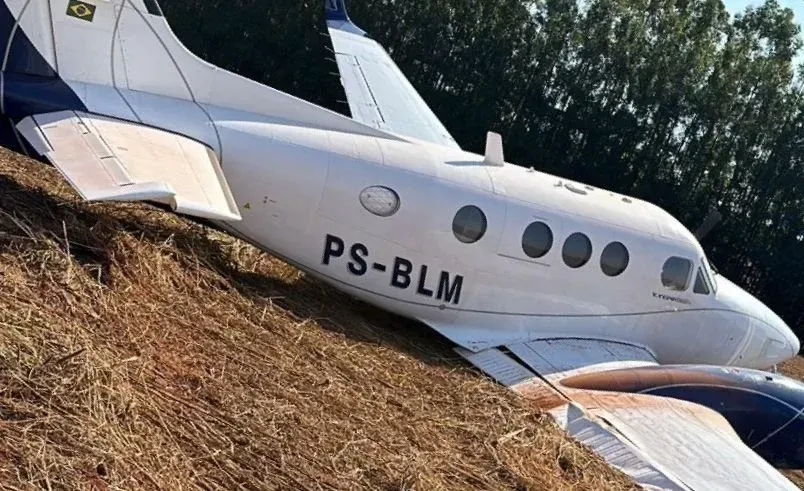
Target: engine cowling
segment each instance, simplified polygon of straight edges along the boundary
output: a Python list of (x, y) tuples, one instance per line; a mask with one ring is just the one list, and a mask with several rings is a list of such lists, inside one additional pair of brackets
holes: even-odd
[(580, 375), (562, 380), (561, 385), (578, 389), (638, 393), (669, 397), (700, 404), (716, 411), (726, 418), (744, 443), (777, 468), (804, 468), (804, 383), (781, 375), (755, 370), (738, 368), (695, 365), (665, 365), (613, 370)]

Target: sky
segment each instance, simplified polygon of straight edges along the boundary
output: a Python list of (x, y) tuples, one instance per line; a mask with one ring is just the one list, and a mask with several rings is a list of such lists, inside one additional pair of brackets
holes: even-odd
[[(750, 6), (757, 7), (763, 3), (763, 0), (723, 0), (726, 8), (732, 15), (744, 11), (746, 7)], [(795, 22), (801, 25), (804, 20), (804, 0), (779, 0), (780, 6), (793, 9), (795, 17)], [(804, 49), (802, 49), (794, 59), (794, 66), (804, 63)], [(801, 35), (804, 39), (804, 27), (803, 26)]]
[[(733, 14), (743, 11), (747, 6), (752, 6), (756, 7), (762, 4), (762, 1), (754, 0), (724, 0), (724, 3), (729, 12)], [(804, 0), (779, 0), (780, 6), (790, 8), (795, 12), (795, 19), (800, 25), (804, 17)]]
[[(750, 6), (757, 7), (764, 2), (761, 0), (723, 0), (726, 8), (732, 15), (744, 11), (746, 7)], [(779, 0), (780, 6), (792, 9), (794, 11), (795, 19), (794, 19), (800, 26), (804, 18), (804, 0)]]

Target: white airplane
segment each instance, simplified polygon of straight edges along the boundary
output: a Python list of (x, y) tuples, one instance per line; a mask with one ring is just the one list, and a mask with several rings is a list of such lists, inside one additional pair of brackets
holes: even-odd
[(0, 29), (6, 34), (0, 86), (0, 111), (6, 116), (2, 144), (52, 163), (86, 200), (141, 200), (169, 205), (175, 212), (204, 219), (364, 301), (428, 325), (455, 343), (457, 352), (485, 373), (550, 411), (569, 432), (646, 487), (677, 489), (796, 489), (770, 463), (801, 466), (804, 461), (804, 388), (795, 381), (751, 368), (767, 368), (795, 356), (801, 346), (789, 327), (765, 305), (712, 270), (696, 237), (665, 211), (646, 202), (504, 162), (501, 136), (489, 132), (485, 156), (462, 151), (384, 50), (349, 20), (343, 0), (326, 0), (327, 22), (352, 118), (332, 112), (206, 63), (189, 52), (172, 33), (155, 0), (4, 0), (0, 9)]

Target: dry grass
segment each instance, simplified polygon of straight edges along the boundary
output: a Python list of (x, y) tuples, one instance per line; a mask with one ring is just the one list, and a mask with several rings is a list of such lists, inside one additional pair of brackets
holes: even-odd
[(633, 487), (631, 482), (565, 436), (558, 428), (511, 392), (488, 381), (459, 361), (445, 342), (425, 328), (360, 304), (241, 242), (142, 204), (84, 204), (53, 169), (1, 150), (0, 163), (0, 489), (352, 489), (620, 489)]

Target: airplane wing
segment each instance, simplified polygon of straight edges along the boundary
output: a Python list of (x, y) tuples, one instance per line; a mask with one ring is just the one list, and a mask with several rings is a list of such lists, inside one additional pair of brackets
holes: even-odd
[(533, 402), (540, 409), (549, 412), (567, 432), (648, 489), (717, 490), (798, 489), (791, 482), (742, 442), (725, 418), (707, 407), (673, 398), (637, 393), (626, 393), (572, 388), (567, 381), (595, 374), (605, 377), (614, 369), (640, 370), (658, 365), (653, 357), (645, 348), (607, 341), (579, 339), (554, 339), (534, 341), (475, 352), (456, 347), (458, 353), (490, 377), (514, 390)]
[(353, 119), (375, 128), (454, 148), (459, 148), (456, 142), (387, 53), (378, 43), (365, 36), (364, 32), (352, 23), (347, 14), (344, 0), (326, 0), (327, 23), (343, 85)]
[(170, 205), (176, 212), (204, 218), (228, 221), (240, 220), (240, 215), (220, 167), (216, 154), (205, 145), (189, 138), (152, 127), (113, 118), (72, 111), (62, 111), (30, 116), (21, 121), (16, 127), (33, 148), (58, 168), (72, 186), (87, 200), (152, 201)]

